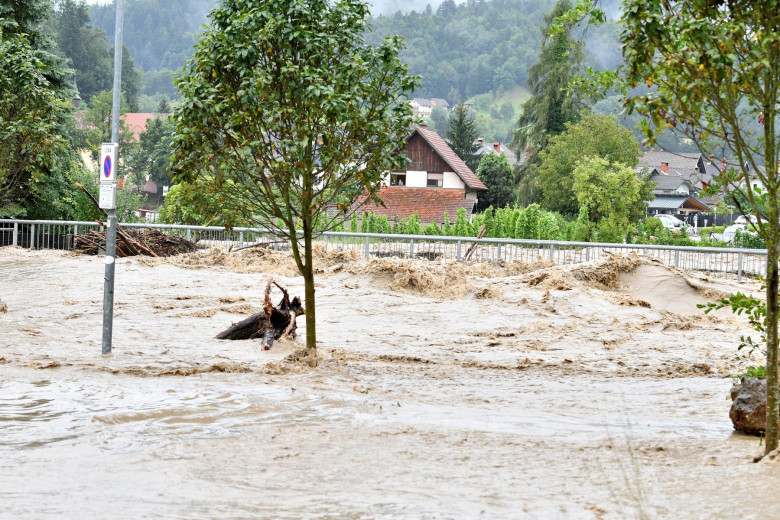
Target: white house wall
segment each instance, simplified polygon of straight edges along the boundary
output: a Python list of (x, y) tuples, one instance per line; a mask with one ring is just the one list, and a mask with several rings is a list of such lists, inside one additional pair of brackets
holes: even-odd
[(427, 187), (427, 171), (406, 171), (406, 187)]
[(456, 173), (452, 172), (443, 172), (443, 188), (456, 189), (465, 189), (465, 184)]

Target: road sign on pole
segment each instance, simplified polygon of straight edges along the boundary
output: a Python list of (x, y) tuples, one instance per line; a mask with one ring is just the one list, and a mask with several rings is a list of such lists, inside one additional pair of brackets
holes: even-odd
[(103, 143), (101, 146), (101, 151), (100, 168), (101, 172), (100, 179), (101, 183), (116, 183), (117, 155), (118, 143)]

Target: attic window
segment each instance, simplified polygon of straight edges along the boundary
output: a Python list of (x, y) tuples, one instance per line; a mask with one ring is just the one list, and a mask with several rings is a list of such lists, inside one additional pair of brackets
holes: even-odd
[(427, 177), (427, 187), (443, 187), (443, 172), (428, 172)]
[(392, 172), (390, 176), (390, 186), (406, 186), (406, 172)]

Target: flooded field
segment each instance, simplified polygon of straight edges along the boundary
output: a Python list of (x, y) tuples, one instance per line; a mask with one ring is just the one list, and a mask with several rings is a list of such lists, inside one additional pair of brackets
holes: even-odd
[[(0, 298), (9, 308), (0, 319), (0, 518), (274, 518), (369, 519), (554, 518), (613, 519), (632, 518), (771, 519), (780, 511), (780, 474), (776, 462), (751, 463), (760, 439), (734, 434), (728, 417), (730, 376), (744, 365), (734, 359), (739, 335), (749, 333), (747, 323), (724, 311), (704, 317), (695, 304), (736, 290), (757, 291), (759, 286), (688, 273), (637, 257), (618, 257), (580, 266), (552, 267), (545, 262), (469, 265), (390, 259), (363, 261), (348, 253), (319, 251), (317, 283), (319, 362), (315, 367), (300, 355), (301, 344), (286, 340), (263, 352), (259, 341), (225, 342), (213, 339), (217, 333), (261, 308), (266, 279), (272, 275), (294, 295), (303, 295), (302, 282), (284, 253), (247, 252), (242, 256), (214, 251), (166, 260), (121, 259), (117, 266), (113, 355), (100, 356), (104, 259), (0, 247)], [(306, 336), (302, 317), (298, 334)]]

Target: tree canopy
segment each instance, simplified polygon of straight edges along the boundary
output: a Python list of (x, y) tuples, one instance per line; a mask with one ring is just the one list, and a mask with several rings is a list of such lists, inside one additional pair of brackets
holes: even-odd
[(539, 154), (538, 180), (542, 206), (546, 209), (564, 214), (574, 215), (578, 213), (580, 205), (573, 188), (574, 179), (573, 172), (579, 161), (589, 157), (598, 157), (606, 159), (610, 164), (620, 164), (633, 168), (637, 165), (642, 154), (638, 143), (630, 131), (619, 125), (614, 118), (601, 115), (585, 113), (578, 124), (567, 123), (564, 133), (551, 139), (546, 149)]
[(316, 225), (329, 226), (327, 208), (334, 208), (344, 214), (360, 196), (375, 201), (386, 172), (402, 166), (405, 157), (401, 152), (410, 128), (416, 122), (406, 98), (418, 83), (399, 60), (400, 38), (388, 38), (378, 47), (364, 45), (368, 4), (355, 0), (332, 2), (325, 0), (269, 0), (259, 9), (253, 0), (235, 0), (211, 12), (211, 21), (177, 85), (183, 98), (175, 113), (174, 159), (177, 169), (174, 181), (193, 181), (199, 174), (212, 177), (211, 188), (230, 201), (238, 214), (260, 226), (271, 227), (290, 240), (294, 259), (304, 278), (307, 346), (316, 347), (312, 241)]
[(450, 147), (470, 169), (474, 170), (478, 167), (480, 158), (477, 154), (480, 146), (476, 143), (479, 133), (473, 115), (469, 112), (469, 108), (462, 103), (455, 106), (448, 118), (446, 134), (446, 142)]
[(477, 211), (482, 211), (491, 205), (494, 208), (503, 208), (515, 201), (515, 189), (511, 165), (505, 155), (488, 152), (481, 158), (476, 174), (489, 189), (479, 195), (477, 205)]

